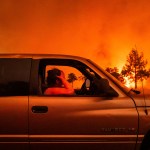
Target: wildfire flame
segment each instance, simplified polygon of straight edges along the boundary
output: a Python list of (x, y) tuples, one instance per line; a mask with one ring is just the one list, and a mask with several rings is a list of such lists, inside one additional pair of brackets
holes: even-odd
[(131, 88), (131, 84), (130, 80), (126, 77), (124, 77), (125, 81), (125, 86), (128, 86), (126, 87)]

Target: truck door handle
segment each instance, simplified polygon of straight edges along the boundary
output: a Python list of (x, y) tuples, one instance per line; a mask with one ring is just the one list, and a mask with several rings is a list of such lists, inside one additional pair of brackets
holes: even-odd
[(48, 107), (46, 106), (33, 106), (32, 108), (32, 112), (35, 113), (47, 113), (48, 111)]

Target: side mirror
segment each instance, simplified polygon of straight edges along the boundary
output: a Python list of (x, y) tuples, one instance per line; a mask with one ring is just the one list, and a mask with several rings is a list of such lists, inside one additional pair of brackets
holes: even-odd
[(137, 90), (131, 89), (129, 92), (131, 91), (137, 94), (140, 94), (141, 92)]
[(109, 81), (106, 79), (102, 78), (100, 79), (95, 79), (94, 81), (97, 88), (96, 91), (97, 89), (96, 94), (99, 95), (99, 94), (107, 97), (115, 97), (119, 96), (117, 92), (109, 85)]

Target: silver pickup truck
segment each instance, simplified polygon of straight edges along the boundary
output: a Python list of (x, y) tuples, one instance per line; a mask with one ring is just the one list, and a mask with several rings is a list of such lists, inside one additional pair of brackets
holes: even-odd
[[(136, 92), (124, 86), (117, 80), (93, 62), (91, 60), (80, 57), (64, 55), (43, 55), (39, 54), (35, 55), (29, 54), (1, 54), (0, 57), (0, 150), (150, 150), (150, 100), (149, 100)], [(59, 68), (65, 72), (66, 78), (68, 74), (72, 73), (78, 78), (71, 82), (75, 92), (75, 95), (44, 95), (44, 91), (48, 87), (46, 81), (47, 71), (52, 68)]]

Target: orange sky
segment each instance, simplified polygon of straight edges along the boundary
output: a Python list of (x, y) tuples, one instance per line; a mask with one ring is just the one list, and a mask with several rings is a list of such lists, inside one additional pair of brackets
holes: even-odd
[(130, 50), (136, 45), (137, 49), (144, 52), (144, 58), (146, 58), (150, 65), (150, 57), (149, 53), (150, 47), (149, 41), (150, 37), (150, 0), (0, 0), (0, 53), (18, 52), (21, 53), (53, 53), (70, 54), (82, 56), (90, 58), (103, 67), (122, 67)]

